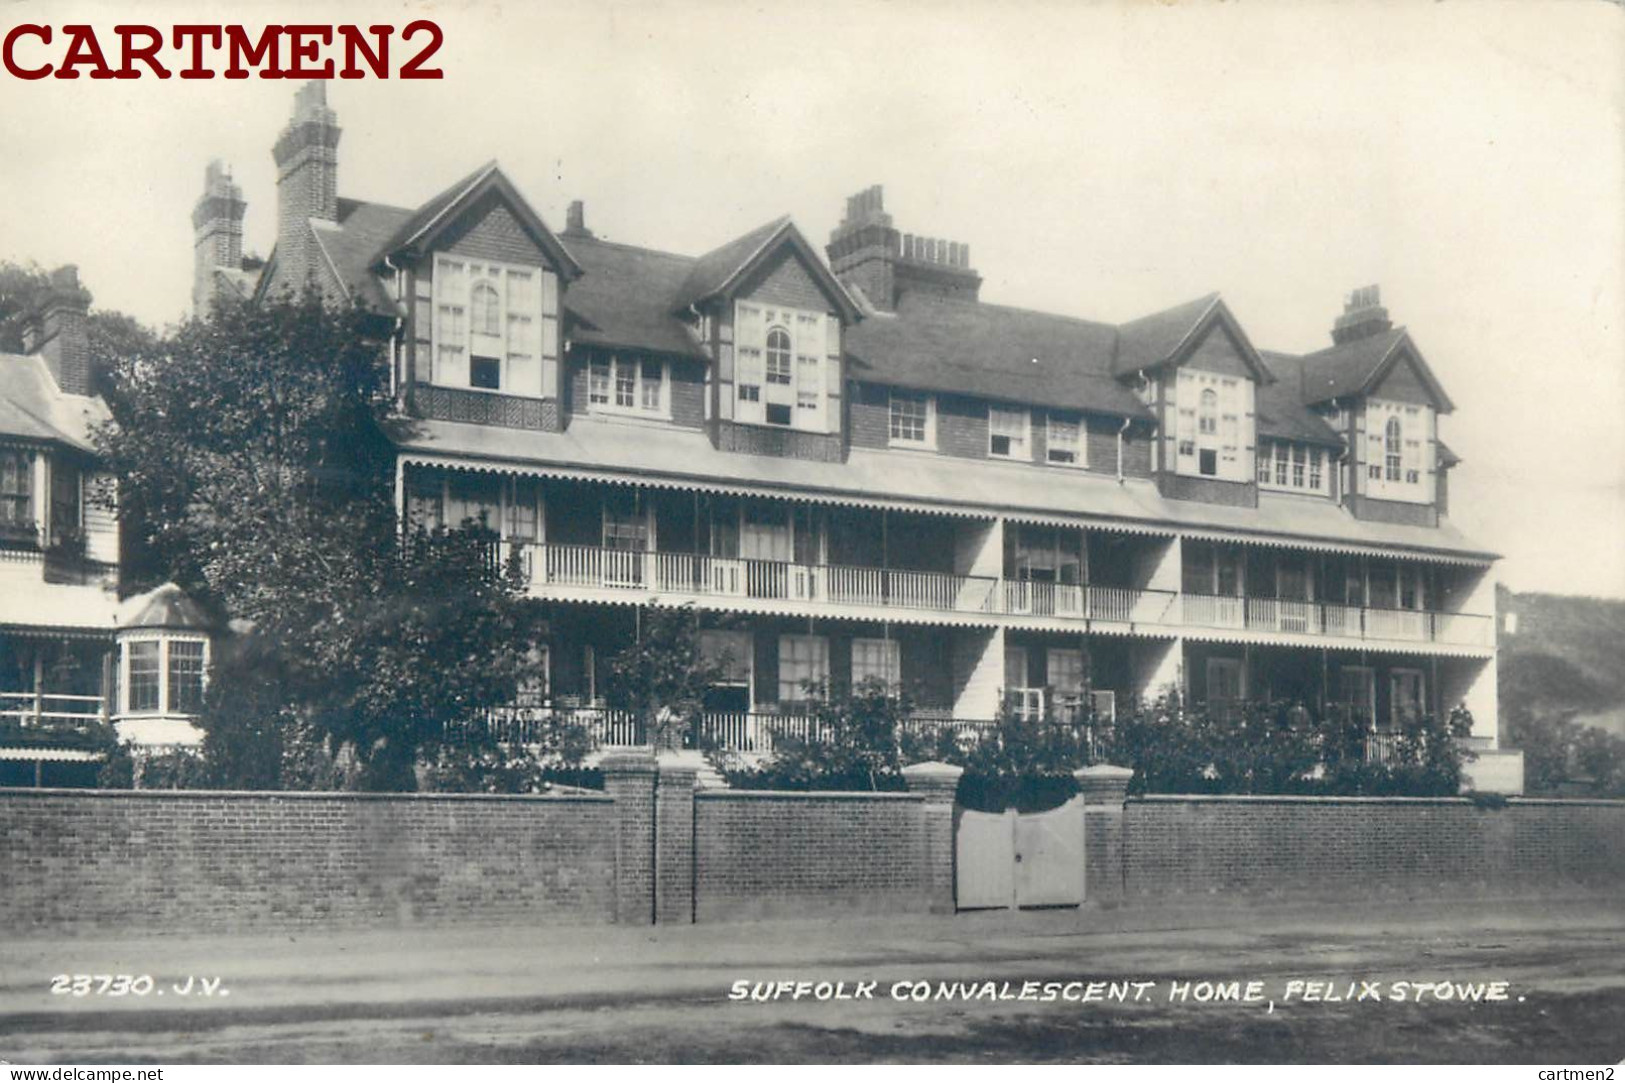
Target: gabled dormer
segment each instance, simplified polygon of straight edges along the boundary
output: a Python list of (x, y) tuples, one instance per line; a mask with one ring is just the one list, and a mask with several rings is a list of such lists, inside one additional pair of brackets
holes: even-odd
[(580, 266), (493, 160), (418, 208), (376, 249), (371, 270), (385, 282), (402, 318), (403, 381), (406, 400), (423, 416), (527, 428), (558, 428), (563, 298), (568, 283), (582, 274)]
[(1113, 369), (1120, 379), (1130, 382), (1157, 417), (1159, 436), (1154, 468), (1160, 490), (1169, 497), (1247, 506), (1257, 504), (1255, 473), (1257, 391), (1275, 379), (1221, 297), (1213, 294), (1120, 326)]
[(1429, 525), (1436, 525), (1440, 493), (1439, 415), (1451, 413), (1454, 407), (1407, 329), (1391, 326), (1375, 285), (1354, 291), (1333, 331), (1334, 346), (1302, 359), (1303, 401), (1323, 414), (1349, 447), (1343, 499), (1357, 517)]
[(768, 223), (697, 259), (674, 299), (673, 313), (691, 320), (697, 336), (715, 362), (710, 407), (718, 446), (722, 449), (834, 461), (842, 457), (843, 332), (861, 317), (857, 305), (787, 216)]

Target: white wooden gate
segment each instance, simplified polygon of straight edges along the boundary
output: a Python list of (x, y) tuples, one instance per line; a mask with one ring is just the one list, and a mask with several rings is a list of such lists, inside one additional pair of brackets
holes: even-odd
[(956, 834), (956, 904), (959, 909), (1078, 905), (1085, 897), (1084, 830), (1083, 798), (1076, 796), (1058, 808), (1041, 813), (1017, 813), (1013, 808), (995, 814), (961, 809)]

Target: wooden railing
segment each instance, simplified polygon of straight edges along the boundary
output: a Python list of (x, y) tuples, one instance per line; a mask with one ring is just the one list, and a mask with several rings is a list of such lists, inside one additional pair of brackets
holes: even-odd
[(1494, 621), (1489, 616), (1354, 606), (1332, 603), (1260, 598), (1187, 594), (1181, 597), (1182, 623), (1192, 626), (1337, 637), (1486, 647), (1494, 644)]
[(764, 599), (847, 605), (980, 613), (989, 612), (997, 580), (932, 572), (833, 565), (821, 565), (710, 556), (701, 554), (612, 550), (586, 546), (522, 545), (519, 549), (523, 572), (537, 588), (554, 585), (606, 589), (633, 589), (678, 595)]
[(105, 715), (104, 697), (92, 695), (28, 692), (0, 692), (0, 721), (10, 722), (24, 728), (34, 727), (60, 729), (70, 729), (84, 726), (102, 719)]
[[(503, 744), (534, 746), (549, 743), (550, 735), (565, 726), (581, 726), (597, 748), (647, 747), (652, 741), (641, 716), (634, 712), (595, 707), (507, 707), (484, 710), (475, 724), (489, 737)], [(811, 742), (829, 738), (818, 717), (808, 714), (769, 712), (706, 712), (682, 739), (686, 746), (718, 747), (736, 752), (771, 752), (785, 737)], [(901, 724), (904, 731), (920, 735), (946, 728), (962, 741), (976, 740), (993, 729), (994, 721), (954, 719), (949, 711), (924, 710)]]

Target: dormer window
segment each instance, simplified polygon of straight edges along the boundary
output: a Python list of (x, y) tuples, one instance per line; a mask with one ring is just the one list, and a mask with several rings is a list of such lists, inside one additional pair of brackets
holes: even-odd
[(545, 273), (540, 267), (525, 267), (437, 254), (433, 272), (435, 361), (433, 381), (437, 385), (528, 395), (540, 394), (540, 329), (544, 319), (542, 279)]
[(1242, 439), (1242, 417), (1252, 417), (1253, 385), (1249, 380), (1197, 370), (1180, 369), (1176, 386), (1176, 469), (1180, 474), (1243, 482), (1253, 475), (1242, 454), (1244, 445), (1252, 441)]
[(1432, 444), (1433, 412), (1426, 406), (1372, 399), (1366, 405), (1365, 491), (1372, 497), (1416, 503), (1429, 503), (1433, 498), (1430, 470), (1424, 469), (1424, 448)]
[(827, 313), (758, 305), (742, 301), (736, 303), (734, 328), (736, 371), (734, 418), (743, 423), (789, 427), (812, 432), (829, 431), (825, 400), (828, 396), (830, 355), (839, 350), (838, 324)]

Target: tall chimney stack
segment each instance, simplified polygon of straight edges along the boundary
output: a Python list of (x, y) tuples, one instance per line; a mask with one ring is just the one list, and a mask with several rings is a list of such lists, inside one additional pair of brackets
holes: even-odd
[(49, 286), (36, 302), (24, 329), (24, 349), (27, 354), (39, 353), (61, 392), (78, 395), (92, 395), (88, 333), (88, 309), (92, 299), (91, 294), (80, 285), (76, 265), (64, 265), (51, 273)]
[(968, 244), (898, 232), (883, 207), (883, 188), (876, 184), (848, 198), (845, 217), (832, 233), (826, 250), (834, 273), (849, 285), (856, 285), (877, 310), (894, 311), (904, 294), (919, 293), (977, 301), (982, 277), (970, 267)]
[(562, 235), (566, 237), (585, 238), (591, 238), (595, 235), (586, 227), (584, 205), (583, 200), (573, 200), (568, 206), (567, 210), (566, 227)]
[(219, 159), (214, 159), (206, 167), (204, 191), (191, 213), (194, 232), (194, 268), (193, 315), (200, 319), (208, 316), (218, 298), (215, 275), (217, 267), (237, 271), (242, 269), (243, 219), (246, 207), (240, 188), (232, 179), (229, 172)]
[(336, 172), (337, 162), (336, 148), (341, 132), (334, 112), (326, 105), (326, 83), (318, 79), (305, 82), (296, 93), (292, 118), (275, 143), (273, 154), (277, 169), (278, 228), (277, 233), (277, 254), (281, 278), (297, 288), (316, 272), (314, 240), (307, 224), (309, 219), (337, 220)]
[(1380, 287), (1374, 284), (1353, 290), (1345, 302), (1344, 313), (1335, 319), (1332, 336), (1335, 345), (1339, 345), (1361, 339), (1390, 330), (1393, 325), (1387, 310), (1380, 302)]

